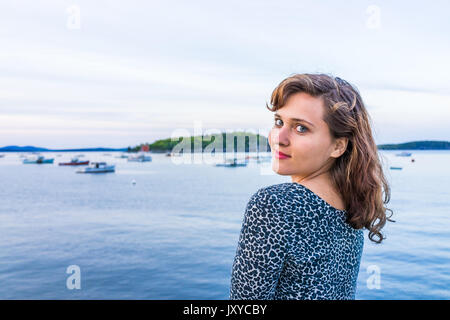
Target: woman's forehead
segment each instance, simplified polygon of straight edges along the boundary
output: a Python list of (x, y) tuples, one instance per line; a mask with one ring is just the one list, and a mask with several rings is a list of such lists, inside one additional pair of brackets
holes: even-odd
[(283, 118), (296, 120), (301, 119), (310, 122), (314, 125), (319, 125), (323, 118), (324, 109), (322, 100), (320, 98), (314, 97), (304, 93), (297, 93), (290, 96), (287, 100), (285, 105), (281, 108), (276, 111), (276, 113)]

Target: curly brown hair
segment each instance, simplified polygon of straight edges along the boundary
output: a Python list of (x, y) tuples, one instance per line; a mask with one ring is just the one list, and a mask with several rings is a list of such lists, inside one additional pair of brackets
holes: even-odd
[[(334, 139), (344, 137), (348, 138), (347, 148), (343, 154), (335, 160), (330, 170), (330, 174), (333, 184), (341, 193), (347, 209), (347, 223), (356, 229), (366, 228), (369, 232), (369, 239), (379, 244), (385, 238), (381, 232), (387, 220), (394, 222), (390, 218), (394, 212), (384, 206), (390, 201), (390, 189), (382, 169), (381, 161), (378, 154), (378, 150), (373, 138), (371, 127), (371, 120), (358, 90), (346, 81), (338, 77), (334, 77), (327, 74), (294, 74), (281, 82), (274, 90), (271, 97), (271, 103), (272, 107), (266, 106), (270, 111), (274, 112), (284, 106), (288, 98), (293, 94), (303, 92), (315, 97), (321, 98), (325, 107), (324, 120), (328, 126)], [(391, 211), (390, 217), (386, 216), (386, 211)]]

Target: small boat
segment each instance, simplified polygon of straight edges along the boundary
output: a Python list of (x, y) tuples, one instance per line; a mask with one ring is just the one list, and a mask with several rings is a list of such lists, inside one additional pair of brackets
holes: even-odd
[(242, 162), (237, 162), (237, 158), (233, 158), (235, 159), (225, 161), (224, 163), (217, 163), (216, 166), (219, 167), (243, 167), (247, 166), (248, 161)]
[(270, 162), (272, 161), (272, 157), (270, 156), (268, 157), (259, 157), (261, 158), (257, 159), (257, 163), (265, 163)]
[(393, 170), (402, 170), (402, 167), (395, 167), (391, 166), (390, 169)]
[(76, 171), (76, 173), (98, 173), (115, 172), (115, 165), (107, 165), (107, 163), (105, 162), (91, 162), (89, 166), (82, 169)]
[(256, 156), (252, 156), (248, 155), (245, 157), (246, 161), (252, 160), (256, 160), (257, 163), (271, 162), (272, 158), (272, 155), (266, 156), (268, 155), (261, 155), (257, 154)]
[(55, 158), (49, 158), (47, 159), (42, 156), (38, 155), (40, 156), (32, 156), (25, 159), (23, 161), (24, 164), (49, 164), (53, 163), (54, 159)]
[(255, 159), (257, 163), (260, 163), (271, 162), (272, 158), (271, 154), (270, 156), (264, 156), (258, 155), (254, 157), (251, 158), (254, 159)]
[(148, 155), (142, 153), (135, 156), (130, 156), (128, 157), (128, 161), (133, 162), (150, 162), (152, 161), (152, 157)]
[(396, 156), (407, 157), (411, 156), (412, 154), (413, 153), (403, 151), (403, 152), (396, 154)]
[(83, 165), (87, 165), (89, 164), (89, 160), (85, 161), (81, 161), (76, 157), (74, 158), (72, 158), (70, 162), (60, 163), (58, 164), (61, 166), (70, 166)]
[(115, 158), (125, 158), (125, 159), (129, 157), (130, 156), (126, 154), (122, 154), (119, 156), (115, 156)]
[(173, 153), (170, 152), (166, 153), (166, 156), (169, 157), (180, 157), (183, 155), (180, 153)]

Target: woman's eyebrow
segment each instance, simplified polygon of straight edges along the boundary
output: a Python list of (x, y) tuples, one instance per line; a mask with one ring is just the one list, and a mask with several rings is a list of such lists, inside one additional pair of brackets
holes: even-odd
[[(291, 118), (288, 120), (294, 121), (305, 122), (309, 124), (313, 127), (315, 127), (312, 123), (306, 120), (297, 118)], [(282, 118), (279, 114), (275, 113), (274, 116), (277, 117)]]

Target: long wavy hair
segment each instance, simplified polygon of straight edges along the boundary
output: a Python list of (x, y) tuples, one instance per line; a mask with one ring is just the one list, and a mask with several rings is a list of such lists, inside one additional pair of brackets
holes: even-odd
[[(369, 239), (380, 244), (385, 238), (381, 231), (387, 220), (391, 222), (392, 210), (383, 206), (390, 201), (390, 189), (382, 169), (381, 161), (378, 154), (378, 150), (373, 138), (371, 126), (371, 120), (358, 90), (346, 81), (326, 74), (294, 74), (281, 82), (274, 90), (271, 97), (271, 103), (272, 107), (266, 106), (270, 111), (274, 112), (284, 106), (289, 96), (296, 93), (303, 92), (315, 97), (321, 98), (325, 107), (324, 120), (327, 124), (333, 138), (348, 137), (348, 143), (345, 152), (335, 160), (329, 171), (334, 185), (341, 193), (347, 209), (347, 223), (356, 229), (366, 228), (369, 232)], [(391, 211), (388, 218), (386, 211)]]

